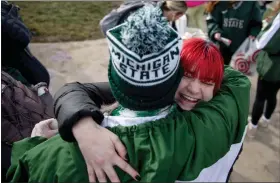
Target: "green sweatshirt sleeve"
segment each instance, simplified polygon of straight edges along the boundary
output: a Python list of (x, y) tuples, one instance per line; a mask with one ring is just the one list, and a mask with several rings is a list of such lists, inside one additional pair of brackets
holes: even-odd
[(222, 87), (216, 96), (209, 102), (201, 103), (194, 109), (191, 112), (185, 111), (184, 114), (186, 121), (189, 125), (189, 128), (192, 129), (195, 140), (195, 146), (191, 158), (185, 166), (184, 170), (178, 178), (178, 180), (195, 180), (203, 168), (211, 166), (227, 153), (230, 149), (232, 144), (241, 143), (245, 132), (249, 110), (250, 88), (251, 85), (249, 79), (243, 74), (228, 67), (225, 68), (225, 73)]
[[(88, 178), (87, 171), (84, 160), (77, 146), (73, 145), (73, 143), (68, 143), (62, 140), (62, 138), (58, 135), (57, 135), (47, 140), (39, 137), (37, 138), (27, 138), (23, 140), (13, 149), (12, 160), (12, 166), (9, 170), (8, 174), (11, 182), (43, 182), (41, 183), (50, 182), (89, 182)], [(79, 161), (74, 161), (77, 157)]]
[(12, 179), (13, 177), (13, 181), (11, 182), (24, 182), (28, 181), (25, 167), (21, 160), (21, 159), (26, 152), (35, 147), (48, 139), (44, 138), (45, 137), (34, 137), (32, 138), (26, 138), (17, 142), (14, 143), (12, 149), (11, 161), (11, 165), (7, 173), (7, 176), (8, 180)]
[(235, 70), (228, 66), (225, 66), (225, 72), (223, 82), (220, 90), (217, 94), (212, 100), (208, 102), (204, 102), (198, 105), (191, 113), (193, 115), (198, 116), (201, 122), (209, 126), (209, 131), (217, 132), (222, 128), (226, 129), (228, 134), (227, 137), (228, 137), (227, 141), (229, 145), (231, 144), (240, 142), (242, 138), (245, 127), (247, 124), (247, 118), (249, 113), (250, 97), (250, 90), (251, 84), (249, 79), (245, 75), (240, 72)]
[(251, 16), (253, 18), (250, 21), (249, 25), (250, 31), (250, 35), (256, 37), (259, 33), (261, 31), (262, 25), (262, 19), (260, 11), (260, 7), (258, 2), (252, 2), (255, 4), (253, 4)]
[(221, 33), (223, 32), (221, 28), (222, 26), (222, 18), (221, 11), (219, 7), (220, 6), (219, 4), (221, 3), (218, 3), (211, 13), (208, 13), (206, 20), (208, 31), (208, 35), (210, 39), (214, 42), (216, 42), (216, 40), (214, 38), (215, 33)]

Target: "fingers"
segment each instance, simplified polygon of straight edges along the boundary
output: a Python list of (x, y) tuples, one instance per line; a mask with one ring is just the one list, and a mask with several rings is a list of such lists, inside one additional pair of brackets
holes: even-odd
[(49, 124), (54, 120), (56, 119), (53, 118), (49, 118), (51, 119), (47, 119), (39, 122), (39, 124)]
[(89, 182), (96, 182), (95, 174), (91, 166), (87, 164), (85, 165), (87, 165), (87, 169), (89, 178)]
[(50, 123), (49, 122), (49, 127), (54, 130), (57, 129), (58, 129), (58, 123), (56, 119), (52, 119)]
[(118, 152), (119, 156), (115, 156), (114, 160), (115, 164), (116, 165), (120, 168), (127, 173), (136, 180), (140, 179), (135, 177), (139, 177), (139, 173), (135, 170), (125, 161), (123, 161), (128, 159), (124, 156), (126, 156), (127, 152), (125, 147), (117, 136), (114, 136), (112, 140), (115, 147), (115, 150)]
[(47, 138), (51, 138), (52, 137), (58, 133), (58, 129), (52, 130), (48, 130), (43, 132), (43, 129), (42, 131), (41, 126), (35, 125), (35, 126), (32, 131), (31, 136), (31, 137), (40, 136)]
[[(58, 133), (58, 129), (54, 130), (47, 131), (49, 132), (47, 134), (46, 132), (46, 136), (45, 134), (46, 138), (50, 138), (57, 134)], [(41, 135), (44, 136), (44, 134)]]
[(111, 166), (109, 166), (105, 168), (105, 172), (108, 177), (109, 178), (111, 182), (120, 182), (120, 181), (113, 167)]
[(117, 136), (116, 137), (113, 142), (113, 146), (114, 145), (116, 150), (120, 157), (126, 160), (127, 160), (126, 156), (127, 152), (125, 147), (122, 143)]
[(115, 159), (115, 165), (116, 165), (120, 168), (125, 172), (127, 173), (133, 178), (137, 181), (139, 181), (139, 173), (131, 167), (128, 163), (118, 156), (116, 156)]
[[(95, 138), (85, 138), (88, 129), (92, 127), (90, 122), (88, 128), (77, 128), (79, 133), (83, 135), (76, 138), (79, 144), (79, 146), (84, 157), (87, 165), (88, 174), (90, 182), (96, 181), (103, 182), (107, 182), (107, 179), (113, 182), (120, 182), (118, 176), (115, 171), (114, 166), (118, 166), (128, 174), (136, 180), (139, 180), (139, 174), (124, 160), (127, 153), (126, 149), (118, 137), (114, 134), (108, 130), (102, 127), (98, 129), (94, 127), (93, 130), (96, 133), (88, 132), (89, 136), (95, 134)], [(99, 141), (96, 141), (96, 137), (98, 137)]]
[(36, 132), (37, 130), (36, 125), (35, 125), (31, 133), (31, 137), (35, 137), (36, 136)]
[(221, 36), (221, 34), (219, 33), (215, 33), (214, 37), (215, 37), (216, 40), (220, 40)]
[(43, 126), (46, 125), (44, 126), (49, 126), (47, 127), (51, 129), (55, 130), (53, 129), (58, 129), (58, 123), (56, 119), (52, 118), (45, 120), (38, 123), (39, 124)]
[(43, 136), (44, 137), (43, 133), (40, 127), (41, 126), (36, 125), (38, 126), (35, 125), (34, 129), (35, 129), (34, 137), (37, 136)]
[[(57, 122), (54, 118), (52, 118), (45, 120), (41, 121), (34, 126), (37, 127), (39, 129), (47, 128), (51, 129), (53, 128), (50, 128), (51, 124)], [(53, 125), (54, 127), (56, 126), (54, 125)], [(55, 128), (54, 128), (53, 129), (57, 129)]]
[(53, 136), (57, 134), (58, 133), (58, 129), (54, 129), (56, 130), (50, 130), (50, 134)]
[(95, 169), (95, 173), (97, 177), (99, 182), (107, 182), (106, 179), (106, 177), (103, 171), (104, 170), (99, 169)]
[(35, 125), (32, 131), (31, 136), (31, 137), (40, 136), (44, 137), (49, 138), (57, 134), (58, 132), (58, 124), (56, 119), (52, 118), (49, 119), (41, 121)]

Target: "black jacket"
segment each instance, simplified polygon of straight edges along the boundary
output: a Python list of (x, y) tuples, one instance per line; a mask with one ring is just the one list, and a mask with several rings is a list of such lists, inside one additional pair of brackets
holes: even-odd
[[(90, 83), (82, 84), (78, 82), (74, 83), (70, 83), (63, 86), (54, 96), (55, 100), (54, 106), (55, 110), (55, 117), (57, 118), (59, 125), (59, 132), (62, 138), (66, 141), (72, 142), (76, 140), (75, 139), (72, 133), (72, 127), (77, 121), (83, 117), (88, 116), (92, 116), (95, 121), (100, 125), (104, 117), (102, 113), (99, 110), (102, 105), (111, 104), (115, 102), (115, 99), (112, 93), (108, 82)], [(80, 97), (74, 97), (78, 95)]]
[(30, 43), (31, 39), (31, 33), (22, 20), (19, 12), (20, 8), (13, 4), (8, 3), (4, 1), (1, 1), (1, 35), (2, 33), (1, 48), (2, 53), (1, 55), (2, 67), (8, 67), (17, 69), (28, 82), (30, 84), (35, 85), (40, 82), (46, 82), (49, 86), (50, 77), (48, 72), (46, 69), (35, 56), (34, 57), (28, 48), (28, 44)]

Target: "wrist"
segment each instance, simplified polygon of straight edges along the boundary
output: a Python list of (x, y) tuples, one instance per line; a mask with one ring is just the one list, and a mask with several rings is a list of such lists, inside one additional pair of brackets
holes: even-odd
[(91, 116), (87, 116), (82, 118), (73, 126), (72, 131), (73, 135), (77, 141), (82, 137), (84, 137), (86, 132), (88, 131), (92, 131), (91, 132), (100, 128), (100, 126), (93, 120)]
[[(87, 129), (83, 129), (83, 126), (89, 126), (87, 127), (92, 129), (90, 130), (95, 130), (91, 128), (94, 125), (98, 127), (100, 126), (96, 125), (95, 124), (101, 124), (104, 118), (103, 114), (99, 111), (94, 109), (83, 109), (76, 112), (69, 116), (70, 117), (59, 119), (60, 115), (57, 114), (56, 116), (58, 120), (62, 122), (62, 124), (60, 124), (59, 130), (60, 136), (61, 134), (62, 139), (68, 142), (74, 142), (77, 140), (76, 139), (73, 133), (73, 127), (80, 122), (84, 124), (85, 125), (78, 125), (76, 131), (83, 131), (81, 130), (88, 131)], [(87, 125), (84, 121), (83, 117), (84, 118), (87, 118), (87, 116), (89, 120), (87, 121), (91, 121), (91, 126)], [(79, 132), (77, 132), (76, 135), (77, 137), (79, 133)], [(82, 121), (79, 120), (83, 119)], [(83, 134), (83, 132), (80, 133)]]

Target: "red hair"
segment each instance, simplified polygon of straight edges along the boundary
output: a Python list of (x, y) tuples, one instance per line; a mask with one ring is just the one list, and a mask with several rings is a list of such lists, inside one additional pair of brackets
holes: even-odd
[(181, 63), (185, 74), (187, 73), (193, 77), (198, 79), (203, 82), (211, 82), (215, 83), (214, 94), (218, 91), (221, 85), (222, 80), (224, 71), (224, 62), (221, 53), (215, 44), (207, 40), (200, 38), (191, 38), (184, 41), (181, 53)]

